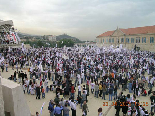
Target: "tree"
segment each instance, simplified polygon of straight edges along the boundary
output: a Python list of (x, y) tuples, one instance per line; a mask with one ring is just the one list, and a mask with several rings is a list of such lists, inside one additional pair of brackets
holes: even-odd
[(60, 48), (65, 46), (66, 44), (66, 47), (73, 47), (74, 46), (74, 42), (70, 39), (62, 39), (58, 42), (57, 43), (58, 47)]

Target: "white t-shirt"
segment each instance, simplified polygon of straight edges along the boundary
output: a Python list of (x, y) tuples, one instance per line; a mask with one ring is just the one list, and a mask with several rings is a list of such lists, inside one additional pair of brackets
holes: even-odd
[(154, 82), (154, 78), (151, 78), (150, 83), (152, 84)]
[(25, 82), (28, 87), (29, 84), (29, 80), (26, 80)]
[(81, 91), (81, 86), (79, 84), (78, 89), (78, 91)]
[(94, 89), (95, 84), (93, 83), (91, 83), (91, 89)]
[(103, 115), (102, 111), (100, 114), (99, 112), (99, 116), (102, 116)]

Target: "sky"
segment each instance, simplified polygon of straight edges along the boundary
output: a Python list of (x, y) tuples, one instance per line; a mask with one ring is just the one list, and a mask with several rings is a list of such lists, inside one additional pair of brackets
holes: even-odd
[(114, 30), (118, 27), (119, 28), (128, 28), (148, 26), (155, 25), (155, 0), (0, 0), (0, 20), (13, 20), (15, 28), (19, 31), (23, 33), (33, 34), (38, 35), (59, 35), (65, 33), (74, 37), (76, 37), (82, 40), (95, 40), (97, 36), (107, 31)]

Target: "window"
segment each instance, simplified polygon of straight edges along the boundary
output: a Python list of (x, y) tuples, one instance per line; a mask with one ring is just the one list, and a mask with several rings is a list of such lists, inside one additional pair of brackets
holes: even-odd
[(136, 43), (140, 43), (140, 37), (136, 37)]
[(106, 40), (106, 43), (108, 43), (108, 37)]
[(111, 43), (111, 38), (109, 38), (109, 43)]
[(146, 37), (142, 37), (142, 43), (146, 43)]
[(129, 38), (126, 38), (126, 43), (129, 43)]
[(150, 37), (150, 43), (154, 43), (154, 37)]
[(117, 40), (118, 44), (119, 42), (119, 37)]
[(114, 43), (114, 38), (112, 38), (112, 43)]
[(134, 43), (134, 38), (131, 38), (131, 43)]
[(103, 38), (103, 42), (104, 44), (104, 40)]
[(121, 43), (124, 43), (124, 38), (121, 38)]

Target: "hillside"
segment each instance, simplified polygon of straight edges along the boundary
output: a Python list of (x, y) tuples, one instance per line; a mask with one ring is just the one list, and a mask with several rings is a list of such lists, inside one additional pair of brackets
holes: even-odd
[(75, 37), (70, 36), (66, 34), (61, 34), (63, 35), (56, 36), (56, 40), (58, 41), (62, 39), (70, 39), (74, 41), (76, 43), (81, 43), (82, 41)]

